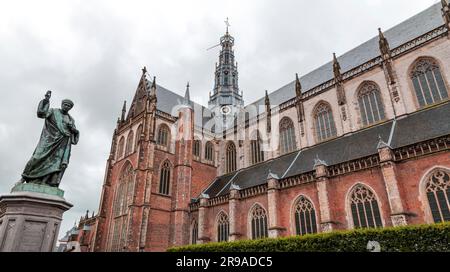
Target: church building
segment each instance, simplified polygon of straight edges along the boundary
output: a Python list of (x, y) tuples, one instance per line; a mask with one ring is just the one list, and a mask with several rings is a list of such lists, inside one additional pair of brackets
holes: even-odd
[(228, 31), (220, 38), (221, 50), (212, 80), (214, 86), (210, 93), (207, 107), (192, 101), (188, 84), (182, 96), (163, 87), (143, 68), (132, 102), (124, 105), (113, 134), (96, 222), (92, 227), (91, 251), (163, 251), (174, 246), (222, 241), (300, 235), (358, 228), (375, 228), (450, 221), (450, 30), (450, 6), (446, 0), (436, 4), (390, 29), (374, 31), (374, 37), (340, 56), (330, 55), (330, 62), (304, 75), (292, 75), (293, 81), (246, 105), (239, 84), (238, 66), (234, 54), (234, 39)]

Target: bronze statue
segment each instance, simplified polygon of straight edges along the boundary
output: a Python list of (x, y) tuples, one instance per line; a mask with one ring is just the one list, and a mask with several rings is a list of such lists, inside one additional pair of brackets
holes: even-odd
[(47, 91), (44, 99), (39, 102), (37, 113), (37, 117), (45, 119), (45, 123), (41, 135), (39, 142), (31, 158), (28, 162), (22, 174), (22, 182), (44, 184), (54, 187), (58, 187), (69, 162), (72, 144), (77, 144), (79, 137), (79, 132), (76, 128), (74, 119), (68, 113), (73, 106), (73, 102), (68, 99), (64, 99), (61, 104), (61, 109), (48, 108), (50, 103), (51, 91)]

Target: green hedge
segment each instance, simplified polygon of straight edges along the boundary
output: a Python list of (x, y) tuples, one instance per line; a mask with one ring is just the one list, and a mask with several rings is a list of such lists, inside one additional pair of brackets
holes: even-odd
[(233, 242), (210, 243), (169, 248), (168, 252), (363, 252), (368, 251), (367, 247), (368, 241), (377, 241), (381, 247), (381, 252), (407, 252), (450, 251), (450, 223), (439, 223), (441, 224), (423, 225), (419, 225), (373, 229), (362, 229), (346, 231), (339, 231), (328, 233), (312, 234), (301, 236), (295, 236), (279, 238), (269, 238), (257, 240), (241, 240)]

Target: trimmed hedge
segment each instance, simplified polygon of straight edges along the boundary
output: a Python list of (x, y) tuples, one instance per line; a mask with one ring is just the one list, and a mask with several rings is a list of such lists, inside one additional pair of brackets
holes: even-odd
[(302, 236), (295, 236), (279, 238), (268, 238), (257, 240), (242, 240), (231, 242), (210, 243), (169, 248), (167, 251), (172, 252), (368, 252), (367, 245), (369, 241), (377, 241), (381, 247), (381, 252), (450, 252), (450, 223), (440, 223), (429, 225), (419, 225), (372, 229), (361, 229), (346, 231), (337, 231), (329, 233), (310, 234)]

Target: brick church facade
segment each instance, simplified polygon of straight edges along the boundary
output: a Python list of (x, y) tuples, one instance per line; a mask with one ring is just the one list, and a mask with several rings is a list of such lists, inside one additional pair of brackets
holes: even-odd
[(208, 108), (189, 100), (189, 83), (183, 97), (162, 87), (143, 69), (134, 97), (128, 108), (125, 103), (113, 135), (96, 223), (92, 228), (91, 251), (163, 251), (169, 247), (187, 244), (287, 236), (368, 227), (382, 227), (450, 221), (450, 101), (450, 8), (446, 0), (436, 4), (385, 32), (379, 30), (378, 35), (339, 57), (334, 55), (330, 62), (270, 93), (253, 103), (244, 105), (238, 82), (238, 68), (234, 56), (234, 40), (227, 30), (220, 41), (221, 51), (214, 75), (214, 87), (209, 96)]

